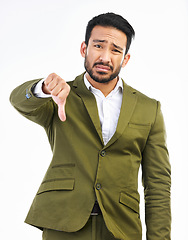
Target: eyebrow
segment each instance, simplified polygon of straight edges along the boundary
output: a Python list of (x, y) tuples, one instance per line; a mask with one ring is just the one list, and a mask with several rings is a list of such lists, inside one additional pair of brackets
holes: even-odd
[[(118, 49), (122, 51), (123, 51), (123, 48), (113, 43), (112, 44), (113, 46)], [(108, 41), (104, 40), (94, 39), (93, 42), (105, 42), (106, 43)]]

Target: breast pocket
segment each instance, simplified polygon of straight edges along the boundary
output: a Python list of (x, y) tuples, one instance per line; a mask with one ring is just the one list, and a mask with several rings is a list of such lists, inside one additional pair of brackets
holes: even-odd
[(130, 128), (144, 130), (150, 129), (150, 123), (143, 124), (131, 123), (131, 121), (128, 125)]
[[(130, 122), (127, 127), (125, 132), (127, 137), (127, 143), (128, 143), (130, 148), (132, 152), (142, 152), (144, 148), (150, 132), (151, 126), (151, 124), (149, 123), (138, 124), (136, 123)], [(135, 147), (137, 149), (132, 149)]]

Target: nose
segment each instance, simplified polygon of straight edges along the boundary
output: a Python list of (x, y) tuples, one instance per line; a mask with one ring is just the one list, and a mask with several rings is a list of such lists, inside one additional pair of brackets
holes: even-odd
[(100, 56), (100, 61), (104, 62), (105, 63), (110, 63), (111, 59), (110, 56), (110, 52), (109, 51), (104, 49), (105, 50), (101, 51)]

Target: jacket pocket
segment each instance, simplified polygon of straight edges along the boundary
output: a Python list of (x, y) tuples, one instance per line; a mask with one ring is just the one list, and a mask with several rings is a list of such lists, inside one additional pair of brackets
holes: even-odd
[(44, 181), (41, 185), (37, 193), (38, 194), (40, 194), (44, 192), (52, 191), (65, 190), (69, 190), (69, 191), (74, 189), (75, 179), (53, 179), (55, 180), (51, 179), (53, 180)]
[(150, 123), (142, 124), (133, 123), (129, 123), (128, 125), (130, 128), (141, 129), (142, 130), (150, 128), (151, 124)]
[(139, 201), (127, 194), (123, 192), (121, 192), (120, 195), (120, 201), (119, 199), (120, 203), (121, 203), (134, 211), (139, 214)]

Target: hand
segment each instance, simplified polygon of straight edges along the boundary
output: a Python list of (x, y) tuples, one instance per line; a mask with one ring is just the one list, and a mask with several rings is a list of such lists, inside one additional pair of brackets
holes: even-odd
[(70, 91), (70, 87), (61, 77), (54, 73), (51, 73), (46, 79), (43, 84), (43, 89), (42, 87), (43, 92), (47, 94), (51, 94), (54, 101), (58, 106), (58, 115), (61, 121), (65, 121), (66, 120), (65, 107), (67, 97)]

